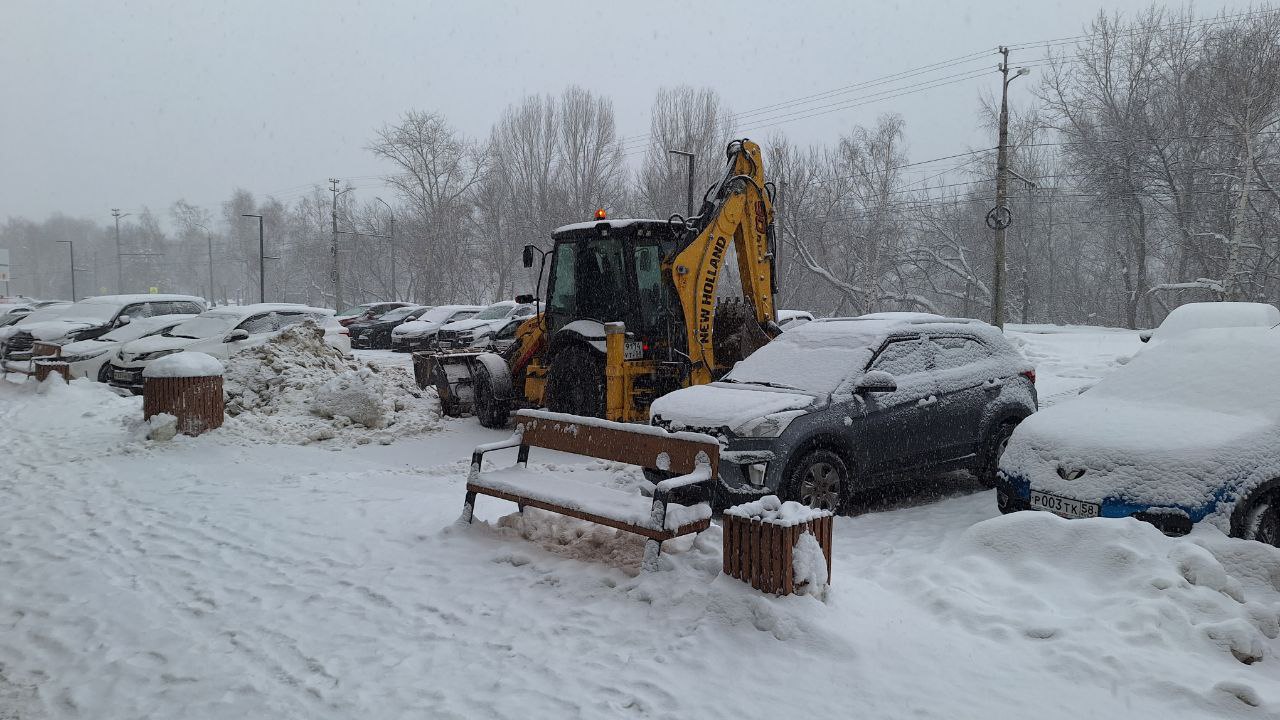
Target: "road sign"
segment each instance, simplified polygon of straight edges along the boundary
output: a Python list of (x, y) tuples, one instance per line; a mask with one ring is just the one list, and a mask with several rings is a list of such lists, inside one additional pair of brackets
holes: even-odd
[(1000, 230), (1008, 228), (1012, 223), (1013, 218), (1011, 210), (1005, 206), (998, 206), (991, 209), (986, 216), (986, 223), (992, 230)]
[(149, 288), (149, 293), (152, 294), (157, 294), (158, 292), (158, 287), (153, 286)]

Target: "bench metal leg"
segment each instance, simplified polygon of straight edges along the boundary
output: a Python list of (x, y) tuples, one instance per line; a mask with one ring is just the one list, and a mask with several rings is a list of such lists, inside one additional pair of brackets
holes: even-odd
[(473, 513), (476, 496), (476, 492), (472, 491), (468, 491), (465, 496), (464, 507), (458, 522), (469, 524), (473, 521)]
[(644, 557), (641, 568), (643, 572), (656, 572), (659, 568), (659, 560), (662, 542), (660, 540), (650, 539), (645, 546)]

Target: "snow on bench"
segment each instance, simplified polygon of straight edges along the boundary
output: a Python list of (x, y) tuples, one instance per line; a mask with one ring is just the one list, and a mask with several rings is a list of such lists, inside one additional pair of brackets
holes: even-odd
[[(473, 455), (461, 521), (471, 523), (476, 495), (481, 494), (515, 502), (521, 509), (530, 506), (628, 531), (648, 538), (643, 569), (656, 570), (663, 540), (704, 530), (710, 525), (711, 509), (706, 501), (688, 507), (668, 501), (672, 492), (679, 488), (707, 483), (716, 476), (719, 448), (717, 440), (699, 433), (669, 433), (659, 428), (523, 409), (516, 416), (516, 433), (508, 440), (476, 446)], [(562, 451), (681, 474), (658, 483), (651, 499), (620, 490), (584, 483), (548, 472), (528, 469), (527, 464), (530, 446)], [(483, 457), (487, 452), (519, 447), (516, 466), (481, 473)]]

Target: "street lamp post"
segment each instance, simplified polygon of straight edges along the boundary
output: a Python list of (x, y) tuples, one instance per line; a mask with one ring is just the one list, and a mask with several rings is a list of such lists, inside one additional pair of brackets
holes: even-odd
[(992, 297), (992, 324), (1000, 328), (1004, 327), (1005, 275), (1005, 241), (1006, 229), (1009, 223), (1009, 216), (1005, 210), (1008, 163), (1008, 88), (1010, 83), (1018, 77), (1029, 74), (1029, 68), (1019, 68), (1013, 76), (1009, 77), (1008, 55), (1010, 50), (1006, 47), (1001, 47), (999, 51), (1004, 58), (999, 68), (1002, 75), (1002, 96), (999, 120), (998, 152), (995, 207), (992, 212), (994, 219), (995, 240)]
[(398, 295), (396, 287), (395, 256), (394, 231), (395, 221), (394, 212), (389, 204), (379, 197), (375, 197), (376, 200), (387, 208), (390, 216), (389, 229), (387, 238), (389, 240), (390, 258), (391, 293), (393, 301), (398, 301)]
[(259, 229), (259, 243), (260, 247), (259, 258), (260, 280), (260, 303), (265, 303), (265, 253), (263, 223), (263, 216), (260, 214), (242, 214), (242, 217), (248, 217), (257, 218)]
[(696, 155), (692, 152), (681, 150), (676, 150), (668, 149), (669, 153), (686, 157), (688, 162), (687, 183), (687, 218), (691, 218), (694, 213), (694, 178)]
[(69, 245), (70, 257), (71, 298), (73, 304), (77, 300), (75, 272), (74, 242), (70, 240), (57, 240), (58, 243), (65, 243)]
[(119, 209), (112, 208), (112, 213), (115, 223), (115, 240), (117, 260), (118, 281), (116, 289), (117, 293), (123, 293), (123, 264), (120, 241), (120, 219), (128, 216), (132, 213), (121, 213)]

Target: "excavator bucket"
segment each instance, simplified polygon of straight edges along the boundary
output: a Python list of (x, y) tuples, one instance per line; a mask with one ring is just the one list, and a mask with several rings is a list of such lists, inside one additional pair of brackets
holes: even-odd
[(441, 404), (442, 411), (446, 416), (455, 417), (474, 411), (474, 390), (473, 361), (482, 353), (476, 352), (456, 352), (452, 353), (432, 352), (418, 352), (413, 355), (415, 379), (420, 388), (436, 387)]

